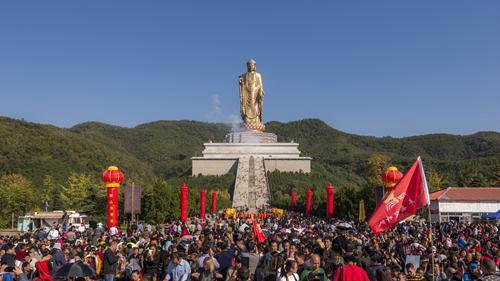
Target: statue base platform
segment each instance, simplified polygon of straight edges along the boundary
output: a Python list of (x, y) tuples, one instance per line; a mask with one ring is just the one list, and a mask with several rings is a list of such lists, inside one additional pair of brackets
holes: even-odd
[(233, 143), (204, 143), (203, 157), (192, 157), (192, 175), (223, 175), (229, 173), (236, 173), (238, 160), (241, 157), (245, 157), (253, 156), (262, 158), (264, 162), (265, 172), (279, 171), (284, 172), (294, 172), (309, 173), (311, 170), (311, 157), (301, 157), (298, 147), (299, 143), (241, 143), (235, 142)]
[(257, 131), (246, 131), (242, 132), (232, 132), (226, 135), (225, 138), (225, 142), (228, 143), (277, 143), (278, 139), (276, 134)]
[(253, 123), (249, 124), (245, 123), (242, 125), (248, 130), (253, 131), (264, 132), (265, 130), (265, 125), (261, 123), (255, 124), (257, 123)]
[(192, 175), (214, 175), (218, 176), (230, 173), (237, 174), (233, 196), (233, 208), (247, 212), (256, 212), (271, 206), (271, 194), (268, 183), (266, 173), (275, 171), (288, 172), (310, 173), (312, 157), (300, 157), (299, 144), (292, 142), (288, 143), (278, 142), (276, 134), (256, 131), (245, 131), (241, 132), (232, 132), (227, 134), (223, 143), (204, 143), (203, 157), (192, 157)]

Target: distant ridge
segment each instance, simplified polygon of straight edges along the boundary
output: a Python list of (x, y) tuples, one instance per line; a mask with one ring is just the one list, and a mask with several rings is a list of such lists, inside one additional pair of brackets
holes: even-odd
[[(212, 123), (185, 120), (179, 121), (156, 121), (138, 125), (132, 128), (121, 127), (98, 122), (85, 122), (66, 129), (8, 118), (0, 116), (0, 174), (19, 173), (39, 184), (45, 175), (51, 175), (63, 181), (71, 172), (83, 172), (98, 176), (108, 164), (118, 164), (125, 170), (130, 178), (150, 184), (156, 178), (182, 177), (190, 174), (190, 157), (200, 155), (203, 148), (203, 143), (209, 141), (222, 141), (229, 128), (228, 124)], [(351, 183), (355, 186), (362, 186), (366, 183), (365, 172), (367, 159), (374, 154), (384, 155), (390, 163), (405, 168), (420, 155), (424, 160), (426, 167), (435, 171), (444, 178), (447, 185), (458, 186), (500, 186), (500, 132), (479, 132), (469, 135), (433, 134), (400, 138), (363, 136), (342, 132), (317, 119), (306, 119), (285, 123), (274, 121), (266, 123), (267, 131), (276, 133), (281, 141), (294, 141), (300, 143), (300, 149), (304, 155), (314, 157), (313, 170), (326, 176)]]

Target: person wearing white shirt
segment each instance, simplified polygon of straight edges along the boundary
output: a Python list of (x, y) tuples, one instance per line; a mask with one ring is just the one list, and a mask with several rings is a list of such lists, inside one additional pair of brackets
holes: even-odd
[(288, 259), (285, 264), (284, 269), (285, 272), (281, 272), (281, 270), (278, 270), (278, 281), (299, 281), (299, 275), (297, 274), (298, 266), (297, 262), (296, 261), (292, 259)]
[(109, 230), (110, 235), (113, 236), (117, 235), (118, 233), (118, 228), (116, 226), (112, 226)]
[(52, 225), (51, 229), (48, 234), (47, 238), (50, 240), (55, 240), (59, 238), (59, 231), (53, 226)]

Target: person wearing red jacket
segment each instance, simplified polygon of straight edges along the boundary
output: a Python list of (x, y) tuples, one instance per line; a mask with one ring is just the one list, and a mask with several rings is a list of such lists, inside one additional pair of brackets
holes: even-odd
[(338, 268), (332, 280), (333, 281), (369, 281), (368, 275), (365, 270), (360, 267), (356, 265), (357, 259), (352, 253), (346, 253), (348, 254), (344, 257), (345, 265)]

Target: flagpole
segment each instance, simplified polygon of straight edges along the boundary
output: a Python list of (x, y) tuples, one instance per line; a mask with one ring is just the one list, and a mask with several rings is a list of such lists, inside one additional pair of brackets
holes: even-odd
[(434, 281), (435, 279), (435, 259), (433, 251), (434, 246), (433, 241), (432, 226), (431, 215), (431, 206), (429, 192), (425, 174), (422, 161), (420, 156), (418, 156), (418, 160), (420, 165), (422, 179), (423, 179), (426, 196), (427, 203), (428, 203), (427, 207), (428, 213), (429, 236), (429, 237), (431, 248), (431, 254), (432, 274), (432, 280)]
[(435, 259), (433, 251), (434, 246), (433, 241), (432, 224), (431, 220), (431, 216), (430, 203), (427, 207), (428, 211), (429, 227), (429, 236), (431, 248), (431, 252), (432, 274), (432, 280), (434, 281), (435, 279)]

